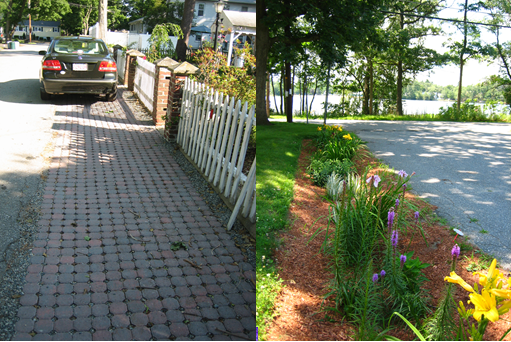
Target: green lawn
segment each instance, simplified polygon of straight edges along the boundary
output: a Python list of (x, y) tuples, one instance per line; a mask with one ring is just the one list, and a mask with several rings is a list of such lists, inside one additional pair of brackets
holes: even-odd
[(278, 232), (288, 226), (288, 210), (293, 197), (293, 190), (298, 158), (301, 151), (302, 139), (311, 138), (317, 130), (317, 125), (309, 125), (301, 123), (274, 123), (273, 125), (257, 127), (257, 213), (257, 325), (259, 329), (259, 336), (261, 340), (265, 339), (266, 323), (272, 320), (274, 301), (281, 287), (272, 256), (272, 251), (278, 245), (277, 236)]
[[(332, 118), (334, 117), (327, 117), (327, 123), (332, 120), (370, 120), (393, 121), (449, 121), (444, 119), (438, 115), (430, 114), (423, 114), (419, 115), (405, 115), (401, 116), (393, 115), (363, 115), (340, 117)], [(275, 119), (285, 120), (287, 116), (283, 115), (271, 115), (270, 118)], [(502, 116), (500, 122), (511, 122), (511, 116)], [(313, 120), (323, 122), (323, 116), (318, 116), (316, 117), (309, 117), (309, 120)], [(293, 119), (305, 120), (307, 118), (304, 116), (294, 116)], [(495, 122), (492, 120), (486, 120), (489, 122)]]

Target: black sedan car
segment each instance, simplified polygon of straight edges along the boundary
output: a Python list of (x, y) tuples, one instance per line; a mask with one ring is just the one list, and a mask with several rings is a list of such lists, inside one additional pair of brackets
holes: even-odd
[(47, 51), (40, 51), (39, 54), (44, 56), (40, 73), (40, 94), (42, 100), (48, 100), (51, 94), (89, 94), (104, 95), (108, 101), (115, 101), (117, 94), (117, 68), (116, 63), (105, 44), (102, 40), (88, 37), (62, 37), (53, 40)]

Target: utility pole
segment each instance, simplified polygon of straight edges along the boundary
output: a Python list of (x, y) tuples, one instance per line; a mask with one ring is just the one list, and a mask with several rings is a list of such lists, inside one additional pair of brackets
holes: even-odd
[(107, 25), (107, 0), (101, 0), (99, 1), (99, 5), (98, 12), (99, 10), (98, 16), (99, 30), (99, 34), (98, 38), (104, 40), (106, 39)]
[[(32, 40), (32, 32), (31, 19), (31, 15), (29, 12), (28, 18), (29, 17), (29, 41), (31, 44)], [(28, 0), (28, 6), (30, 12), (31, 5), (31, 0)]]

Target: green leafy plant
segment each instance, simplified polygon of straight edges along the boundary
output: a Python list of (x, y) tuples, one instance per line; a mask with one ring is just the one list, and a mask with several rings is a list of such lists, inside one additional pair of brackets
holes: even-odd
[(219, 92), (233, 96), (242, 101), (246, 101), (250, 104), (255, 104), (256, 91), (255, 72), (256, 60), (251, 48), (247, 42), (242, 48), (234, 47), (234, 56), (242, 57), (244, 61), (243, 67), (227, 66), (227, 56), (219, 52), (216, 52), (209, 48), (205, 48), (197, 51), (192, 55), (191, 62), (199, 68), (199, 72), (192, 77), (200, 82), (205, 83)]
[(170, 249), (174, 251), (176, 251), (182, 248), (186, 250), (188, 250), (188, 246), (183, 242), (181, 241), (177, 241), (179, 242), (173, 242), (171, 245)]
[(353, 171), (355, 165), (349, 159), (337, 160), (325, 160), (313, 159), (307, 171), (315, 185), (323, 187), (327, 182), (328, 178), (333, 172), (344, 179), (349, 173)]
[(175, 48), (172, 42), (169, 37), (171, 35), (176, 37), (179, 39), (183, 37), (183, 34), (179, 25), (169, 23), (159, 24), (155, 26), (149, 40), (150, 47), (147, 56), (148, 61), (152, 62), (152, 63), (159, 59), (166, 57), (173, 57), (175, 53)]

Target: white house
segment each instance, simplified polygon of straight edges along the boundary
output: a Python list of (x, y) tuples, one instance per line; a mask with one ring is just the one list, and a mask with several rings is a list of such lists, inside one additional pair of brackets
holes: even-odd
[[(31, 21), (32, 33), (35, 35), (36, 39), (40, 39), (49, 40), (55, 37), (61, 36), (60, 23), (59, 21)], [(17, 25), (14, 33), (13, 37), (17, 38), (21, 38), (25, 37), (28, 38), (29, 34), (29, 20), (24, 20)]]
[[(215, 32), (214, 29), (214, 25), (216, 21), (217, 14), (215, 10), (215, 4), (219, 1), (213, 0), (197, 0), (195, 4), (194, 17), (194, 21), (193, 19), (194, 26), (205, 26), (212, 29), (210, 34), (198, 33), (190, 36), (189, 42), (189, 46), (194, 49), (200, 48), (202, 39), (204, 42), (204, 35), (207, 41), (211, 41)], [(225, 5), (224, 7), (224, 11), (250, 12), (256, 13), (256, 0), (224, 0)], [(240, 39), (244, 42), (245, 37)], [(224, 48), (228, 48), (226, 44)]]
[[(246, 41), (252, 44), (255, 43), (256, 29), (256, 12), (241, 12), (228, 10), (224, 10), (219, 17), (219, 31), (226, 31), (231, 32), (225, 36), (225, 44), (228, 55), (227, 60), (227, 65), (231, 65), (233, 46), (241, 45)], [(211, 31), (214, 33), (216, 29), (216, 24), (211, 25)], [(237, 43), (238, 40), (240, 44)]]
[[(197, 0), (195, 4), (193, 24), (194, 27), (203, 26), (210, 28), (215, 23), (217, 14), (215, 10), (215, 3), (219, 2), (216, 0)], [(224, 0), (225, 5), (223, 10), (242, 12), (256, 12), (256, 0)], [(214, 31), (210, 33), (198, 32), (193, 32), (190, 36), (188, 45), (193, 49), (197, 49), (201, 47), (201, 41), (212, 41), (212, 35)], [(143, 22), (144, 18), (140, 18), (129, 22), (129, 33), (147, 33), (147, 26)], [(244, 42), (245, 37), (241, 37), (242, 42)], [(181, 2), (185, 0), (177, 0)]]
[(144, 21), (144, 17), (137, 19), (129, 22), (129, 32), (132, 33), (147, 34), (148, 32), (147, 25), (142, 21)]

